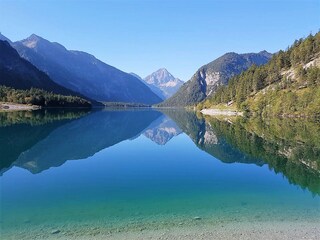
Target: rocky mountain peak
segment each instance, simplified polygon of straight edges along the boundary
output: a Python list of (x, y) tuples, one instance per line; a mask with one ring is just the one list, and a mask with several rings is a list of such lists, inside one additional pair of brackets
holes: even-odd
[(145, 81), (150, 84), (155, 84), (159, 85), (160, 84), (164, 84), (175, 79), (175, 78), (171, 73), (170, 74), (166, 68), (161, 68), (151, 74), (145, 78)]
[(247, 69), (254, 64), (258, 66), (267, 63), (270, 59), (272, 55), (265, 50), (258, 53), (250, 53), (238, 54), (234, 52), (229, 52), (216, 59), (209, 63), (199, 68), (189, 81), (184, 84), (171, 98), (159, 105), (162, 106), (183, 106), (194, 105), (204, 100), (208, 96), (215, 93), (219, 86), (228, 84), (229, 79), (230, 79), (234, 76), (239, 74)]
[(260, 51), (259, 54), (264, 56), (270, 58), (272, 57), (272, 53), (267, 52), (269, 51), (264, 50), (262, 51)]
[(33, 34), (31, 35), (27, 38), (21, 41), (23, 45), (29, 48), (35, 48), (37, 45), (39, 41), (44, 40), (46, 40), (40, 37), (35, 34)]
[(171, 96), (183, 85), (183, 81), (179, 79), (174, 77), (166, 68), (161, 68), (144, 78), (144, 81), (148, 84), (154, 85), (155, 87), (159, 88), (162, 92), (164, 97), (167, 98)]

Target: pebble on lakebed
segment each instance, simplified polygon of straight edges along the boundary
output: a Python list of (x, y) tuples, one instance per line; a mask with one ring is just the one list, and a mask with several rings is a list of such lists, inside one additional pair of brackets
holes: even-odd
[(50, 233), (53, 234), (57, 234), (61, 232), (61, 231), (57, 229), (58, 230), (54, 230)]

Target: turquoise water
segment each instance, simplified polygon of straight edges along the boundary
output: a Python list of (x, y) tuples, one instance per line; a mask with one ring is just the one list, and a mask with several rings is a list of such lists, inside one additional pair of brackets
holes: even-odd
[[(309, 168), (303, 159), (302, 165), (296, 158), (294, 167), (286, 163), (285, 168), (281, 168), (283, 161), (292, 160), (279, 158), (276, 152), (271, 151), (271, 158), (281, 162), (270, 162), (270, 153), (261, 151), (259, 155), (244, 151), (241, 146), (229, 140), (218, 125), (206, 120), (197, 118), (194, 113), (180, 112), (169, 112), (165, 114), (157, 111), (145, 111), (100, 111), (76, 115), (67, 118), (61, 117), (64, 113), (49, 121), (45, 120), (45, 114), (36, 121), (31, 120), (23, 121), (26, 116), (19, 116), (19, 121), (12, 121), (12, 117), (2, 116), (2, 119), (7, 119), (0, 129), (1, 146), (1, 234), (4, 239), (28, 239), (36, 236), (43, 237), (54, 229), (84, 233), (80, 231), (93, 231), (97, 228), (106, 232), (119, 232), (143, 229), (153, 229), (200, 224), (214, 224), (223, 222), (254, 221), (320, 221), (319, 168), (315, 167)], [(265, 148), (272, 143), (255, 140), (254, 143)], [(310, 161), (319, 163), (316, 150)], [(238, 130), (245, 134), (246, 129)], [(288, 169), (299, 169), (296, 171), (288, 171)]]

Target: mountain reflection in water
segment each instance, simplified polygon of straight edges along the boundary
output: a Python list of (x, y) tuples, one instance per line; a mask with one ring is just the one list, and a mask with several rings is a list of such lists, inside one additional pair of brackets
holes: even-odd
[(68, 160), (86, 159), (100, 151), (126, 140), (132, 140), (139, 136), (143, 135), (159, 145), (164, 145), (183, 132), (190, 137), (197, 147), (223, 162), (228, 163), (254, 164), (260, 166), (267, 164), (275, 173), (281, 173), (289, 182), (318, 195), (320, 194), (320, 129), (319, 123), (288, 119), (274, 119), (270, 120), (233, 118), (227, 119), (205, 118), (191, 111), (177, 110), (122, 110), (112, 111), (106, 110), (89, 112), (85, 111), (49, 111), (0, 113), (0, 152), (1, 160), (0, 171), (1, 175), (14, 166), (26, 169), (35, 175), (52, 167), (62, 166)]

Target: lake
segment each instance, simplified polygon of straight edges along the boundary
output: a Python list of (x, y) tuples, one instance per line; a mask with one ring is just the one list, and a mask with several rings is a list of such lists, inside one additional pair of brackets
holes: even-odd
[(193, 111), (175, 110), (133, 110), (89, 110), (43, 110), (31, 112), (0, 113), (1, 239), (45, 239), (53, 236), (60, 239), (89, 238), (99, 235), (112, 236), (119, 234), (161, 230), (232, 224), (242, 222), (255, 224), (293, 222), (314, 224), (320, 221), (320, 123), (290, 119), (274, 119), (270, 120), (203, 117)]

